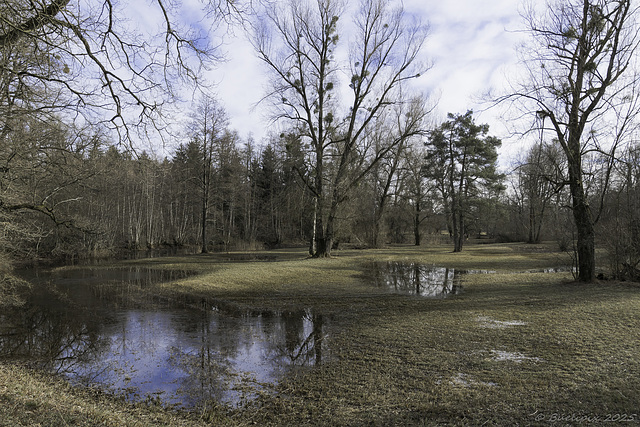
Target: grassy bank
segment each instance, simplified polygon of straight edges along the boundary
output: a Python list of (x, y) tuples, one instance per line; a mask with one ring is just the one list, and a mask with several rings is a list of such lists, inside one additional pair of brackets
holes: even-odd
[[(243, 410), (231, 411), (220, 409), (187, 416), (139, 406), (132, 406), (105, 396), (97, 396), (21, 368), (0, 366), (0, 425), (86, 425), (97, 424), (118, 425), (185, 424), (258, 425), (429, 425), (441, 423), (465, 425), (519, 425), (579, 424), (583, 422), (640, 421), (640, 359), (640, 288), (634, 284), (606, 282), (586, 285), (573, 283), (571, 273), (537, 273), (540, 268), (568, 265), (570, 260), (550, 247), (512, 244), (469, 246), (462, 254), (452, 254), (449, 247), (414, 248), (408, 247), (361, 251), (339, 251), (333, 259), (308, 259), (301, 249), (247, 254), (224, 254), (134, 261), (129, 263), (155, 263), (159, 267), (193, 270), (200, 274), (158, 287), (154, 292), (168, 298), (220, 301), (233, 306), (266, 309), (292, 309), (313, 307), (343, 326), (331, 338), (332, 361), (316, 369), (301, 371), (278, 384), (278, 394), (264, 396)], [(370, 286), (362, 268), (372, 261), (407, 261), (464, 269), (495, 271), (491, 274), (464, 275), (464, 293), (441, 301), (391, 294)]]
[(187, 426), (202, 425), (195, 417), (171, 413), (164, 410), (143, 405), (129, 405), (120, 400), (93, 390), (74, 389), (64, 381), (20, 367), (0, 364), (0, 426), (97, 426), (139, 426), (160, 425)]

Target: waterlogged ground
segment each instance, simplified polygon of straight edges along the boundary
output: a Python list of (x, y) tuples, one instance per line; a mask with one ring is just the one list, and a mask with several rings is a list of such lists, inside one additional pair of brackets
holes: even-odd
[(466, 270), (407, 262), (390, 261), (386, 262), (373, 262), (365, 271), (365, 275), (370, 275), (372, 284), (380, 288), (386, 289), (394, 293), (434, 298), (442, 298), (461, 293), (463, 289), (461, 282), (462, 275), (467, 274)]
[[(448, 247), (395, 247), (381, 250), (339, 251), (333, 259), (307, 259), (303, 249), (132, 261), (124, 264), (185, 272), (186, 276), (164, 279), (158, 284), (129, 284), (116, 280), (76, 294), (88, 296), (77, 301), (60, 288), (42, 296), (36, 308), (22, 307), (25, 322), (14, 322), (10, 334), (7, 316), (0, 322), (2, 339), (16, 348), (41, 349), (33, 353), (14, 353), (14, 361), (22, 357), (30, 366), (45, 362), (51, 348), (62, 367), (84, 367), (93, 374), (100, 372), (88, 357), (99, 349), (128, 356), (109, 370), (117, 374), (109, 380), (131, 399), (146, 395), (153, 401), (178, 402), (167, 398), (189, 389), (181, 404), (189, 407), (203, 397), (238, 403), (230, 406), (211, 405), (188, 412), (159, 412), (156, 406), (133, 405), (87, 395), (82, 387), (70, 388), (15, 365), (0, 364), (0, 419), (7, 425), (147, 425), (155, 423), (169, 425), (531, 425), (596, 423), (610, 421), (638, 422), (640, 367), (640, 294), (638, 284), (607, 282), (587, 284), (573, 283), (569, 257), (548, 245), (471, 245), (457, 255)], [(150, 360), (131, 370), (129, 366), (154, 354), (161, 355), (167, 373), (191, 372), (196, 375), (167, 379), (170, 387), (163, 392), (143, 389), (151, 383)], [(42, 316), (47, 301), (68, 302), (69, 310), (54, 309), (51, 321)], [(11, 337), (25, 324), (42, 325), (40, 331), (12, 341)], [(75, 363), (61, 355), (60, 348), (83, 350)], [(225, 338), (217, 333), (220, 328), (246, 332)], [(279, 362), (261, 371), (256, 359)], [(106, 319), (100, 326), (90, 326), (93, 318)], [(165, 338), (140, 345), (148, 336)], [(107, 301), (108, 315), (101, 314), (102, 301)], [(437, 284), (429, 284), (426, 278), (438, 278)], [(76, 319), (70, 324), (56, 318)]]
[(62, 270), (55, 273), (24, 274), (41, 285), (25, 306), (0, 313), (0, 323), (5, 325), (0, 338), (0, 360), (21, 360), (64, 376), (74, 384), (100, 387), (135, 401), (153, 400), (163, 405), (191, 408), (213, 402), (236, 405), (272, 385), (292, 368), (314, 366), (329, 358), (329, 339), (330, 321), (310, 309), (284, 312), (230, 310), (207, 304), (196, 307), (181, 307), (167, 301), (147, 300), (124, 303), (127, 295), (158, 282), (176, 280), (189, 276), (188, 272), (165, 271), (137, 266), (122, 269), (86, 268)]
[[(135, 401), (154, 401), (166, 406), (190, 408), (201, 407), (213, 402), (237, 406), (268, 390), (294, 368), (317, 366), (330, 359), (332, 328), (335, 322), (310, 308), (293, 311), (244, 310), (200, 301), (187, 307), (167, 301), (133, 296), (155, 284), (180, 280), (195, 274), (185, 270), (164, 270), (139, 265), (125, 268), (85, 267), (56, 269), (52, 271), (24, 271), (23, 276), (38, 286), (25, 307), (5, 311), (0, 317), (0, 321), (7, 326), (0, 337), (0, 359), (21, 360), (65, 377), (73, 384), (101, 388)], [(373, 263), (363, 270), (372, 289), (380, 288), (403, 295), (437, 298), (458, 294), (462, 291), (460, 280), (465, 271), (416, 263), (386, 262)]]

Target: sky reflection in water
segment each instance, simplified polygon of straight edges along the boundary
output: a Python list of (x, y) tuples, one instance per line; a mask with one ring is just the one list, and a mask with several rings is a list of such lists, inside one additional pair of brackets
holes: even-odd
[[(42, 286), (43, 293), (33, 295), (27, 306), (0, 314), (0, 324), (6, 325), (0, 332), (0, 359), (22, 360), (66, 376), (73, 383), (99, 386), (124, 395), (131, 400), (156, 400), (163, 404), (191, 407), (204, 405), (213, 401), (235, 405), (276, 381), (293, 368), (321, 364), (328, 356), (328, 319), (309, 310), (293, 312), (231, 313), (210, 306), (205, 309), (124, 307), (109, 297), (113, 290), (105, 291), (104, 281), (84, 272), (80, 278), (65, 272), (64, 278), (57, 277), (58, 286)], [(139, 281), (145, 274), (138, 269), (131, 272), (108, 272), (107, 277), (119, 276), (115, 281), (119, 293), (130, 286), (143, 287), (147, 284)]]
[[(238, 403), (243, 397), (243, 391), (249, 391), (250, 396), (264, 384), (276, 382), (291, 366), (310, 366), (322, 362), (323, 345), (322, 317), (306, 312), (234, 317), (214, 311), (199, 312), (192, 310), (165, 310), (159, 311), (127, 310), (115, 314), (110, 325), (105, 326), (101, 334), (103, 344), (93, 357), (84, 362), (75, 362), (67, 375), (83, 384), (102, 384), (112, 390), (122, 391), (133, 399), (157, 395), (164, 403), (193, 407), (209, 400), (228, 403)], [(55, 369), (67, 371), (63, 354)]]

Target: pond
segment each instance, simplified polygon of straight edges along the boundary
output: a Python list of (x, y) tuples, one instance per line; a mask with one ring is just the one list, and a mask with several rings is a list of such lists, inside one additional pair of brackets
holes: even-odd
[(461, 293), (463, 288), (459, 279), (468, 271), (417, 263), (401, 262), (373, 262), (367, 269), (372, 280), (374, 286), (396, 293), (432, 298), (442, 298)]
[(174, 304), (149, 303), (123, 304), (118, 295), (140, 289), (155, 281), (174, 280), (186, 276), (188, 272), (171, 272), (137, 267), (126, 269), (87, 268), (59, 271), (53, 274), (29, 274), (31, 280), (39, 284), (24, 307), (3, 312), (0, 317), (0, 359), (24, 362), (64, 376), (73, 384), (96, 386), (121, 395), (132, 401), (150, 400), (168, 406), (191, 408), (214, 402), (238, 405), (274, 383), (290, 370), (321, 364), (329, 357), (329, 319), (309, 309), (293, 312), (244, 312), (203, 305), (200, 309), (178, 307)]
[[(98, 387), (123, 396), (132, 401), (151, 401), (167, 406), (193, 408), (215, 403), (241, 405), (272, 386), (291, 371), (320, 365), (331, 358), (331, 337), (337, 326), (334, 320), (311, 309), (283, 312), (241, 310), (232, 305), (212, 305), (201, 300), (187, 301), (166, 301), (146, 291), (155, 283), (179, 280), (194, 273), (189, 271), (161, 270), (146, 266), (115, 268), (97, 265), (40, 271), (34, 270), (23, 272), (23, 277), (35, 284), (25, 306), (0, 312), (0, 360), (21, 362), (64, 376), (73, 384)], [(379, 288), (416, 297), (443, 298), (463, 292), (459, 281), (463, 274), (484, 273), (414, 263), (392, 262), (376, 262), (366, 266), (366, 281)]]
[[(385, 289), (390, 292), (395, 293), (430, 298), (444, 298), (462, 293), (464, 287), (460, 284), (462, 276), (470, 274), (495, 274), (495, 270), (469, 269), (458, 269), (419, 263), (392, 261), (388, 262), (372, 262), (367, 265), (365, 276), (374, 286)], [(513, 274), (575, 272), (575, 268), (564, 266), (558, 266), (510, 273)]]

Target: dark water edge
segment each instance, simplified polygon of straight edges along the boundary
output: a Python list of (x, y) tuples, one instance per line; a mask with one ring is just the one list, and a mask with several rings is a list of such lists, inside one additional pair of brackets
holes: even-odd
[(118, 261), (135, 260), (176, 256), (194, 255), (200, 253), (200, 247), (191, 245), (165, 245), (160, 247), (148, 248), (116, 248), (98, 251), (91, 251), (72, 255), (66, 254), (55, 256), (34, 258), (36, 259), (13, 260), (13, 265), (19, 270), (24, 271), (30, 269), (38, 268), (42, 269), (55, 267), (105, 265)]

